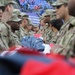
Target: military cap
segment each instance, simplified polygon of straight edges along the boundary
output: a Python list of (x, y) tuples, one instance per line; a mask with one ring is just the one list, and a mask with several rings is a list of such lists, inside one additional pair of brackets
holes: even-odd
[(55, 10), (51, 9), (47, 9), (43, 15), (42, 13), (42, 17), (44, 17), (50, 15), (51, 16), (55, 14), (57, 12)]
[(47, 9), (46, 8), (45, 13), (56, 13), (56, 10), (52, 9)]
[(29, 24), (27, 24), (33, 26), (32, 20), (31, 22), (29, 19)]
[(68, 0), (58, 0), (51, 5), (55, 7), (60, 6), (64, 4), (68, 4)]
[(13, 14), (18, 16), (19, 14), (20, 16), (20, 10), (18, 9), (14, 9), (13, 12)]
[(3, 7), (4, 5), (4, 3), (0, 1), (0, 7)]
[(50, 16), (52, 14), (48, 12), (47, 12), (45, 13), (44, 13), (42, 17)]
[(10, 20), (11, 21), (18, 22), (22, 20), (18, 18), (17, 15), (13, 15)]
[(18, 16), (20, 15), (23, 19), (23, 17), (28, 17), (28, 14), (20, 11), (19, 9), (14, 9), (13, 11), (13, 15), (14, 14)]
[(40, 24), (37, 23), (33, 24), (33, 27), (39, 27), (39, 25)]
[(4, 6), (8, 4), (16, 4), (16, 2), (12, 0), (0, 0), (2, 4), (3, 2)]
[(20, 16), (23, 17), (29, 17), (27, 13), (23, 12), (20, 12)]

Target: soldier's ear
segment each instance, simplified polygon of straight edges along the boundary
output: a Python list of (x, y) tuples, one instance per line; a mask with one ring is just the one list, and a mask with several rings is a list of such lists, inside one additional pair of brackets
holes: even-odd
[(66, 8), (67, 12), (70, 12), (68, 10), (68, 6), (64, 7)]

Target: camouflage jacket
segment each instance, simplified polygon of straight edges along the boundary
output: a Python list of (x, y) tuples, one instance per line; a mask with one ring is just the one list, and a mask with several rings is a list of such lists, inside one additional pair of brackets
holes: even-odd
[(8, 50), (10, 46), (11, 43), (13, 45), (11, 46), (18, 45), (19, 45), (17, 41), (18, 40), (15, 40), (12, 32), (10, 27), (7, 23), (1, 22), (0, 23), (0, 38), (2, 42), (3, 46), (5, 46), (5, 49)]
[(75, 18), (71, 16), (69, 20), (65, 23), (64, 24), (61, 28), (60, 30), (55, 37), (51, 39), (51, 42), (55, 43), (59, 43), (61, 39), (69, 29), (70, 25), (70, 22)]
[[(59, 43), (56, 44), (58, 44), (63, 47), (60, 47), (62, 48), (56, 49), (55, 48), (54, 53), (58, 53), (64, 55), (69, 56), (73, 55), (73, 50), (72, 52), (73, 48), (73, 44), (74, 46), (73, 42), (75, 42), (74, 39), (75, 41), (75, 23), (73, 23), (73, 25), (70, 24), (71, 27), (65, 34), (61, 39)], [(75, 21), (75, 20), (74, 19), (74, 21)]]

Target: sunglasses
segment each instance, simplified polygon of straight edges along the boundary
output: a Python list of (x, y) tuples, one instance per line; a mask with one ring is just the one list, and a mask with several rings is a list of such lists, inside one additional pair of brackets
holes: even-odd
[(62, 5), (60, 5), (56, 7), (57, 9), (61, 8)]
[(0, 10), (2, 10), (3, 13), (4, 11), (4, 6), (2, 6), (1, 5)]
[(12, 23), (17, 24), (21, 24), (20, 20), (19, 22), (16, 22), (12, 21)]

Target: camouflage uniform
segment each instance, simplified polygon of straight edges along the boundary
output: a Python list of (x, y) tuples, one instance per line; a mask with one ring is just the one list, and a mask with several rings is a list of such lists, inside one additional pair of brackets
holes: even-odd
[[(60, 30), (54, 38), (52, 38), (50, 42), (56, 43), (60, 42), (60, 41), (63, 35), (64, 37), (65, 34), (69, 29), (70, 22), (75, 18), (71, 16), (68, 21), (65, 22), (64, 25), (63, 24)], [(52, 4), (54, 7), (60, 6), (61, 5), (69, 3), (68, 2), (68, 0), (58, 0)]]
[(75, 38), (75, 19), (71, 21), (70, 26), (71, 26), (70, 30), (66, 32), (66, 34), (62, 37), (60, 42), (58, 44), (62, 46), (62, 48), (56, 49), (55, 48), (54, 53), (59, 53), (60, 54), (69, 56), (73, 54), (72, 48), (73, 46), (73, 44), (72, 44)]
[(49, 27), (46, 37), (46, 43), (49, 44), (50, 44), (50, 40), (52, 39), (53, 32)]
[[(53, 32), (49, 27), (47, 22), (45, 26), (43, 26), (43, 34), (44, 32), (43, 36), (45, 39), (47, 44), (49, 44), (52, 37), (52, 32)], [(46, 16), (50, 15), (50, 20), (57, 18), (56, 17), (56, 11), (52, 9), (47, 9), (43, 15), (42, 13), (42, 16), (43, 20)]]
[(24, 28), (21, 26), (20, 25), (20, 29), (14, 33), (18, 36), (19, 40), (20, 40), (25, 36), (28, 34), (26, 33)]
[(25, 36), (30, 36), (31, 34), (31, 33), (26, 31), (21, 25), (19, 31), (16, 31), (15, 33), (18, 37), (20, 40)]
[[(25, 36), (29, 36), (33, 35), (33, 34), (32, 30), (28, 30), (28, 33), (25, 29)], [(33, 26), (33, 24), (29, 19), (28, 26)]]
[[(64, 25), (61, 28), (58, 34), (57, 34), (57, 36), (54, 38), (51, 41), (59, 45), (60, 46), (53, 50), (54, 53), (57, 53), (62, 55), (68, 55), (68, 56), (74, 53), (72, 53), (72, 50), (70, 50), (70, 49), (72, 45), (71, 44), (72, 44), (73, 39), (75, 38), (75, 18), (71, 16), (69, 19), (66, 23), (64, 23)], [(57, 5), (62, 5), (65, 1), (61, 3), (57, 2)], [(56, 5), (53, 5), (56, 6)], [(56, 4), (56, 3), (55, 3)]]
[[(21, 18), (20, 20), (16, 14), (13, 14), (10, 20), (9, 21), (13, 22), (11, 21), (16, 22), (20, 22), (21, 20)], [(20, 40), (17, 35), (13, 32), (13, 36), (16, 41), (17, 39), (18, 44), (20, 44)], [(11, 27), (11, 29), (12, 29), (12, 28)]]
[[(15, 33), (18, 37), (19, 41), (25, 36), (28, 34), (26, 33), (24, 28), (21, 26), (20, 25), (20, 29), (15, 31)], [(13, 12), (13, 14), (19, 16), (20, 15), (21, 16), (20, 19), (22, 19), (26, 17), (27, 19), (28, 15), (26, 13), (22, 12), (21, 13), (19, 9), (14, 9)]]
[(6, 49), (9, 49), (10, 45), (14, 46), (15, 45), (19, 45), (17, 41), (16, 39), (15, 41), (12, 31), (11, 33), (11, 29), (9, 25), (3, 22), (0, 22), (1, 33), (0, 34), (4, 45)]
[(56, 43), (60, 42), (60, 41), (63, 35), (64, 37), (65, 34), (69, 29), (70, 22), (74, 19), (74, 17), (70, 17), (70, 18), (66, 23), (65, 21), (64, 26), (63, 24), (60, 30), (54, 38), (52, 38), (50, 42)]
[[(38, 28), (39, 26), (39, 24), (35, 24), (31, 26), (33, 26), (33, 28)], [(39, 30), (37, 32), (33, 32), (33, 34), (40, 34), (40, 27)]]
[(49, 44), (52, 37), (52, 32), (53, 32), (48, 26), (48, 25), (47, 23), (44, 27), (43, 25), (43, 35), (42, 35), (45, 40), (46, 43)]
[[(0, 45), (1, 47), (0, 46), (0, 50), (3, 50), (3, 49), (7, 50), (8, 50), (11, 44), (13, 45), (11, 46), (18, 45), (19, 45), (17, 41), (14, 39), (13, 34), (11, 31), (11, 30), (10, 26), (6, 23), (2, 21), (0, 21), (0, 42), (1, 40)], [(14, 1), (10, 1), (2, 0), (0, 1), (2, 5), (2, 2), (4, 6), (9, 3), (14, 3)], [(4, 48), (2, 49), (1, 48)]]

